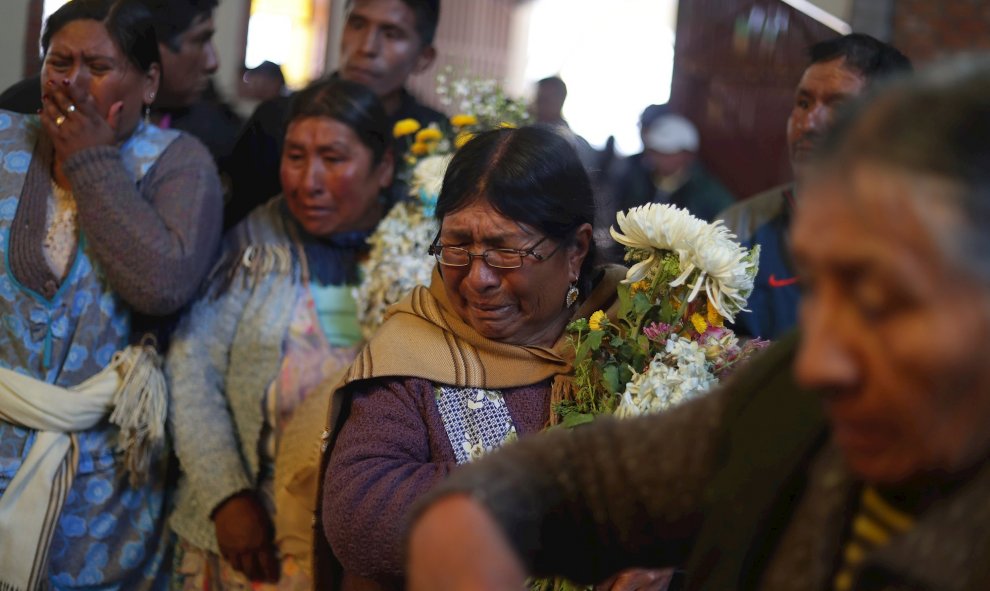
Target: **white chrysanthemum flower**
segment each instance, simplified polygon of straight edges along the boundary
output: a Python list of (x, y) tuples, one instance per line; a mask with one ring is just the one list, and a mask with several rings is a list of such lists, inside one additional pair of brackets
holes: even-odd
[(444, 176), (453, 154), (436, 154), (421, 159), (416, 165), (412, 173), (409, 189), (409, 194), (413, 196), (420, 196), (421, 192), (431, 196), (435, 200), (441, 189)]
[(361, 282), (355, 290), (354, 297), (358, 304), (359, 323), (365, 338), (369, 338), (382, 323), (387, 308), (398, 301), (417, 285), (429, 285), (435, 262), (426, 252), (438, 230), (438, 224), (432, 217), (424, 215), (423, 206), (417, 203), (403, 202), (395, 205), (379, 224), (375, 232), (369, 239), (371, 247), (368, 258), (361, 263)]
[(660, 412), (709, 390), (719, 382), (707, 365), (705, 352), (696, 342), (680, 337), (673, 337), (667, 340), (664, 352), (656, 355), (645, 372), (641, 374), (636, 373), (627, 385), (615, 414), (620, 418)]
[(703, 290), (718, 312), (731, 322), (737, 313), (745, 309), (746, 300), (753, 289), (758, 257), (741, 246), (721, 221), (707, 223), (693, 216), (685, 210), (668, 204), (648, 204), (617, 214), (618, 230), (611, 228), (612, 237), (619, 243), (635, 251), (645, 251), (649, 255), (629, 269), (625, 282), (631, 283), (644, 279), (655, 265), (659, 264), (665, 251), (674, 252), (678, 257), (681, 274), (670, 283), (673, 288), (685, 284), (691, 289), (687, 300), (691, 301)]

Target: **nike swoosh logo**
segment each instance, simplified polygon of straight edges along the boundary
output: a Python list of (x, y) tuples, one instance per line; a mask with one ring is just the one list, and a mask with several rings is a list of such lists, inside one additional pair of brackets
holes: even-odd
[(792, 285), (798, 283), (798, 277), (793, 277), (781, 279), (777, 279), (775, 275), (771, 274), (768, 280), (769, 285), (774, 288), (780, 288)]

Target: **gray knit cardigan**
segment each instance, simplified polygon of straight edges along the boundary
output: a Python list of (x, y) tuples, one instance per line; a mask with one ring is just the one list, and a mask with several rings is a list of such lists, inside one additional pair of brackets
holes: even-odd
[(169, 523), (178, 534), (196, 546), (218, 553), (211, 513), (223, 501), (238, 492), (256, 487), (259, 473), (258, 445), (263, 424), (262, 397), (280, 368), (282, 347), (291, 319), (298, 286), (303, 279), (305, 259), (282, 213), (280, 196), (259, 207), (227, 236), (223, 258), (212, 276), (209, 289), (184, 318), (176, 332), (165, 364), (170, 393), (169, 422), (182, 469), (175, 507)]

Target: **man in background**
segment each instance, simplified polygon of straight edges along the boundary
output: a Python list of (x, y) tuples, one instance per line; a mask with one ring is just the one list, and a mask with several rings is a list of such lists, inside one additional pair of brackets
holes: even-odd
[(801, 187), (808, 163), (825, 133), (831, 126), (838, 108), (849, 99), (857, 96), (877, 81), (893, 74), (911, 70), (910, 61), (898, 50), (867, 35), (855, 33), (817, 43), (809, 49), (810, 64), (804, 72), (796, 90), (793, 108), (787, 122), (787, 147), (794, 178), (792, 183), (771, 189), (732, 206), (718, 215), (746, 248), (759, 244), (761, 248), (758, 274), (748, 304), (750, 312), (737, 316), (735, 331), (741, 335), (775, 339), (795, 325), (800, 294), (795, 270), (788, 254), (787, 235), (795, 207), (800, 201)]
[(599, 153), (582, 137), (574, 132), (563, 116), (562, 110), (568, 94), (567, 86), (559, 76), (553, 76), (538, 80), (536, 87), (536, 93), (532, 107), (532, 112), (535, 123), (551, 127), (571, 143), (577, 152), (582, 163), (594, 182), (599, 172)]
[(266, 60), (256, 67), (245, 71), (243, 78), (245, 93), (249, 98), (260, 101), (272, 100), (287, 94), (284, 75), (280, 66), (273, 62)]
[(735, 202), (734, 198), (723, 185), (708, 173), (697, 159), (700, 143), (698, 129), (687, 119), (677, 114), (667, 113), (656, 118), (643, 133), (644, 151), (636, 163), (630, 163), (625, 175), (621, 176), (615, 185), (615, 194), (618, 210), (625, 210), (648, 203), (668, 203), (688, 210), (692, 215), (710, 222), (723, 209)]

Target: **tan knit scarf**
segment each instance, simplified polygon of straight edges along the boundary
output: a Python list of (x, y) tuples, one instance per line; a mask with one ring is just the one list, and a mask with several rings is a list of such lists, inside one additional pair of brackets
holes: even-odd
[[(385, 377), (415, 377), (453, 386), (496, 389), (530, 385), (546, 379), (569, 375), (572, 369), (573, 351), (564, 333), (552, 347), (515, 345), (491, 340), (479, 334), (458, 316), (448, 298), (438, 271), (434, 270), (430, 287), (418, 286), (406, 297), (389, 310), (384, 323), (348, 370), (337, 390), (360, 380)], [(603, 274), (583, 304), (575, 310), (573, 318), (585, 317), (599, 309), (607, 309), (615, 302), (617, 283), (626, 276), (624, 267), (610, 266), (602, 269)], [(554, 390), (567, 387), (555, 378)]]

